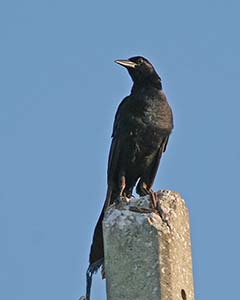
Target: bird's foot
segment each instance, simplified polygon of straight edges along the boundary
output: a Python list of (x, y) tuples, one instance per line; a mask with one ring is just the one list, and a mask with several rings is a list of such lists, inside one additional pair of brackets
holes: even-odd
[(150, 205), (153, 210), (158, 210), (158, 200), (157, 193), (154, 192), (149, 185), (145, 182), (141, 180), (140, 180), (137, 186), (136, 191), (140, 196), (144, 196), (149, 195), (150, 197)]
[(125, 204), (129, 203), (130, 199), (126, 196), (118, 196), (115, 201), (115, 207), (119, 209), (124, 209), (122, 208), (126, 205)]
[(140, 196), (145, 196), (149, 195), (150, 197), (150, 207), (154, 210), (158, 210), (158, 200), (157, 193), (152, 190), (153, 189), (148, 190), (144, 188), (143, 190), (142, 188), (141, 192), (138, 191)]
[(149, 208), (140, 207), (132, 206), (133, 207), (129, 207), (129, 210), (134, 212), (141, 213), (149, 213), (156, 212), (155, 209)]
[(152, 190), (150, 190), (150, 198), (152, 207), (154, 210), (158, 210), (158, 200), (157, 193)]

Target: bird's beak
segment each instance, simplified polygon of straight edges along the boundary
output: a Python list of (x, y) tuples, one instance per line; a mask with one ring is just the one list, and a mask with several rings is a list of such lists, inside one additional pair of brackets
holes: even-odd
[(129, 60), (115, 60), (115, 64), (116, 63), (123, 66), (127, 68), (135, 68), (137, 64)]

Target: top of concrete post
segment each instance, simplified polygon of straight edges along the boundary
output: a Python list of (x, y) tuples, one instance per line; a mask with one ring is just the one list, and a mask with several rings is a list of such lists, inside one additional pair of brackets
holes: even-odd
[(120, 207), (111, 206), (107, 211), (103, 223), (104, 242), (105, 268), (107, 284), (107, 294), (108, 300), (131, 300), (135, 299), (142, 300), (194, 300), (193, 287), (191, 249), (188, 211), (183, 200), (178, 193), (164, 190), (157, 193), (158, 201), (158, 213), (149, 211), (150, 203), (148, 196), (137, 199), (133, 199), (128, 203), (122, 203)]

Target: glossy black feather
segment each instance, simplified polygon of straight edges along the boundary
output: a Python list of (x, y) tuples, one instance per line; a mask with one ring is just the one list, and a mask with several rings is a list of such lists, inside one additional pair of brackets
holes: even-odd
[(115, 61), (126, 67), (133, 81), (133, 86), (130, 95), (125, 98), (120, 104), (117, 110), (113, 126), (112, 141), (109, 155), (107, 181), (108, 187), (104, 206), (94, 231), (93, 240), (90, 252), (90, 269), (94, 265), (93, 272), (102, 264), (104, 256), (103, 247), (102, 222), (105, 209), (111, 204), (118, 200), (120, 196), (124, 196), (131, 197), (134, 188), (137, 183), (136, 191), (141, 196), (151, 193), (151, 189), (156, 175), (162, 154), (166, 149), (169, 137), (173, 127), (173, 121), (172, 112), (165, 95), (162, 90), (162, 84), (159, 76), (149, 61), (142, 57), (134, 57), (124, 61)]

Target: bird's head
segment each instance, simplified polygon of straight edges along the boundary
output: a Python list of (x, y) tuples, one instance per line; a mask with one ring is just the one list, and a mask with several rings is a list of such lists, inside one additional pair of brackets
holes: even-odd
[(139, 84), (143, 84), (143, 83), (147, 84), (151, 83), (161, 85), (161, 79), (150, 62), (145, 58), (141, 56), (135, 56), (137, 57), (132, 57), (126, 60), (116, 60), (115, 62), (120, 65), (126, 67), (134, 83)]

